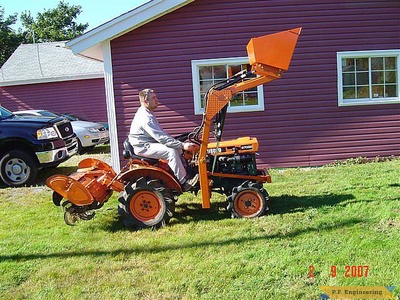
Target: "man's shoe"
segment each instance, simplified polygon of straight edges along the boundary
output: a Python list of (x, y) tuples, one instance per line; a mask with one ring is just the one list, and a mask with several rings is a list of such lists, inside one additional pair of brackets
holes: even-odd
[(190, 191), (197, 183), (199, 179), (199, 174), (197, 174), (192, 178), (187, 180), (182, 186), (182, 190), (185, 192)]

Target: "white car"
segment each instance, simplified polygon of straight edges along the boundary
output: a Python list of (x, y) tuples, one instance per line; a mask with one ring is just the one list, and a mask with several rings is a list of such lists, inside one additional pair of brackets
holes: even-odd
[(52, 118), (60, 116), (63, 116), (71, 121), (72, 128), (78, 138), (78, 151), (81, 153), (97, 145), (109, 143), (109, 131), (101, 124), (87, 121), (79, 120), (79, 118), (69, 114), (58, 114), (50, 111), (44, 110), (22, 110), (13, 112), (15, 115), (26, 116), (39, 116)]

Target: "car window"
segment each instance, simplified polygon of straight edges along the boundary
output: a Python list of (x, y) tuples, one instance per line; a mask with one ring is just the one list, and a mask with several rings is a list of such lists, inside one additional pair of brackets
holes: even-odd
[(55, 113), (48, 111), (39, 111), (40, 115), (48, 117), (58, 117), (59, 115)]
[(0, 119), (5, 119), (11, 117), (13, 114), (11, 112), (4, 108), (0, 106)]
[(75, 118), (70, 115), (64, 114), (61, 115), (71, 121), (79, 121), (79, 119)]
[(34, 114), (26, 113), (17, 113), (18, 116), (36, 116)]
[(67, 118), (72, 121), (88, 121), (84, 119), (79, 117), (72, 114), (66, 113), (64, 113), (61, 115)]

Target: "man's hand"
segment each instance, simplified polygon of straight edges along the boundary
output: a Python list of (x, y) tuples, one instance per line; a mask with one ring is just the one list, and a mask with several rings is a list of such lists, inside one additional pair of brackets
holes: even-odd
[(187, 142), (185, 143), (184, 144), (184, 150), (183, 157), (188, 161), (192, 160), (194, 155), (198, 152), (200, 148), (199, 145), (193, 143)]
[(189, 142), (185, 142), (184, 145), (184, 150), (193, 154), (197, 153), (198, 152), (200, 148), (199, 145), (198, 145), (194, 143)]

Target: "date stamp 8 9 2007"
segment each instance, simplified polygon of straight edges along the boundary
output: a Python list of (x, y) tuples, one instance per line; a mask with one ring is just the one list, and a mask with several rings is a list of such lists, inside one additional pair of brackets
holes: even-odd
[[(356, 277), (360, 278), (369, 276), (369, 271), (370, 269), (368, 265), (347, 265), (343, 267), (345, 268), (338, 268), (337, 266), (333, 265), (330, 269), (330, 276), (333, 278), (338, 276), (342, 276), (348, 278), (352, 277)], [(309, 272), (308, 276), (309, 278), (313, 278), (316, 276), (314, 275), (315, 269), (313, 265), (309, 266)]]
[[(394, 299), (392, 292), (395, 287), (393, 286), (324, 286), (320, 286), (320, 289), (325, 293), (321, 295), (321, 299)], [(333, 264), (330, 268), (330, 272), (329, 276), (332, 278), (338, 277), (351, 278), (365, 278), (369, 276), (370, 268), (368, 265), (347, 265), (343, 267), (339, 267)], [(308, 278), (314, 278), (317, 271), (313, 265), (309, 265)]]

